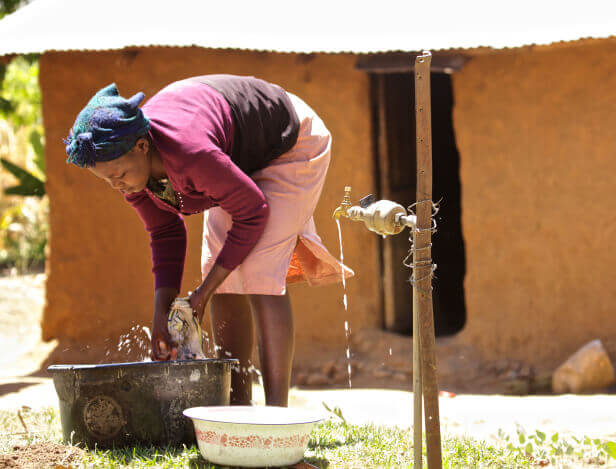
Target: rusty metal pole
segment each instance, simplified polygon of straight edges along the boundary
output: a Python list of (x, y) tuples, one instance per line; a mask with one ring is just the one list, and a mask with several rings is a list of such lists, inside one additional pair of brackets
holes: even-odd
[(425, 50), (422, 55), (417, 56), (415, 60), (415, 97), (417, 165), (417, 180), (416, 207), (417, 223), (414, 235), (413, 276), (413, 299), (414, 315), (419, 321), (417, 329), (418, 336), (414, 336), (414, 355), (416, 338), (419, 338), (422, 392), (424, 404), (428, 469), (442, 469), (441, 442), (436, 361), (432, 293), (432, 269), (431, 246), (432, 214), (432, 150), (430, 73), (431, 53)]

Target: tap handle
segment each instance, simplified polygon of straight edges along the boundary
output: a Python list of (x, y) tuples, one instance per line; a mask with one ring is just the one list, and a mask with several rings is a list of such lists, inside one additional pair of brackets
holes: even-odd
[(375, 202), (375, 198), (373, 194), (369, 194), (360, 199), (359, 203), (360, 207), (364, 208), (364, 209), (371, 205)]
[(344, 195), (342, 203), (342, 206), (346, 206), (350, 207), (352, 204), (350, 195), (351, 193), (351, 186), (345, 186), (344, 191)]

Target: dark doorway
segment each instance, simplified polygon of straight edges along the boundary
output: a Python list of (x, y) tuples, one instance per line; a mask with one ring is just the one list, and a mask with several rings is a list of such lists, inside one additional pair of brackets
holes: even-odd
[[(440, 201), (440, 210), (436, 218), (438, 231), (433, 237), (432, 259), (438, 266), (433, 283), (433, 293), (435, 332), (437, 336), (450, 335), (461, 330), (465, 322), (464, 278), (465, 272), (465, 253), (461, 227), (459, 156), (456, 145), (452, 119), (453, 99), (451, 76), (444, 73), (431, 73), (431, 82), (433, 168), (433, 201)], [(392, 200), (407, 206), (416, 200), (416, 162), (414, 101), (414, 79), (412, 73), (376, 73), (371, 75), (375, 150), (379, 198)], [(381, 258), (383, 285), (382, 291), (385, 329), (410, 335), (412, 331), (412, 292), (409, 282), (410, 271), (403, 263), (410, 247), (409, 232), (381, 240)]]

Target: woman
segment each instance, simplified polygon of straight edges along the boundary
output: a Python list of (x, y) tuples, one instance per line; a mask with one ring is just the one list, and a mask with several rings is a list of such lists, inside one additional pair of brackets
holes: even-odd
[(114, 83), (99, 91), (78, 116), (65, 142), (68, 162), (86, 168), (124, 194), (126, 200), (136, 209), (150, 235), (155, 286), (152, 334), (152, 358), (158, 360), (174, 359), (178, 351), (168, 335), (167, 316), (171, 302), (179, 295), (186, 248), (186, 230), (182, 216), (204, 212), (202, 260), (202, 281), (188, 298), (200, 323), (209, 302), (212, 330), (218, 357), (238, 357), (241, 366), (232, 373), (231, 404), (249, 404), (251, 399), (250, 359), (253, 345), (253, 320), (256, 328), (267, 405), (287, 406), (294, 347), (294, 324), (285, 284), (301, 281), (318, 284), (336, 281), (353, 273), (327, 252), (316, 232), (312, 216), (324, 183), (330, 157), (331, 137), (323, 122), (303, 101), (279, 87), (256, 78), (227, 75), (209, 75), (174, 82), (159, 92), (140, 109), (143, 92), (127, 100), (120, 96)]

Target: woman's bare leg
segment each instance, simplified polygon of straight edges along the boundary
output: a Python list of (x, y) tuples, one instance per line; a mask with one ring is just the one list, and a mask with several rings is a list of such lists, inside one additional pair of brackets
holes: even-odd
[(239, 369), (231, 372), (231, 405), (249, 405), (252, 398), (252, 382), (250, 372), (251, 360), (253, 345), (253, 319), (250, 307), (246, 296), (234, 294), (216, 294), (212, 296), (210, 312), (213, 337), (217, 352), (218, 358), (239, 358)]
[(259, 344), (259, 356), (267, 405), (287, 406), (294, 350), (294, 325), (290, 302), (287, 294), (281, 296), (269, 295), (248, 295), (254, 316)]

